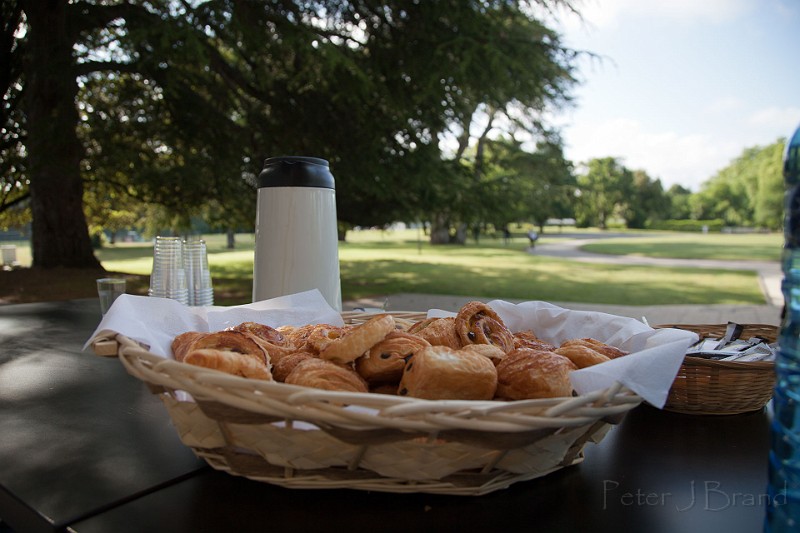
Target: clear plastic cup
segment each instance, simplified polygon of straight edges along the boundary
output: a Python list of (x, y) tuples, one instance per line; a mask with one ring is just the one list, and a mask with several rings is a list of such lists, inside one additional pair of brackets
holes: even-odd
[(184, 242), (184, 264), (186, 273), (189, 297), (188, 298), (188, 305), (193, 306), (206, 306), (213, 305), (214, 300), (212, 282), (208, 262), (207, 247), (205, 241), (201, 240), (192, 240)]
[(181, 237), (167, 237), (157, 236), (155, 242), (154, 247), (153, 266), (150, 281), (149, 296), (173, 299), (185, 304), (189, 302), (189, 293), (184, 263), (183, 243)]
[(97, 280), (97, 287), (101, 311), (102, 315), (105, 315), (113, 303), (120, 295), (125, 293), (126, 287), (126, 280), (122, 278), (101, 278)]

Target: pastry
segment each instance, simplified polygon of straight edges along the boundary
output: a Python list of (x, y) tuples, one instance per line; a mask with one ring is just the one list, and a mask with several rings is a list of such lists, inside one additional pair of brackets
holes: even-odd
[(455, 349), (461, 348), (462, 344), (455, 328), (455, 317), (443, 317), (441, 318), (428, 318), (417, 323), (408, 330), (408, 332), (424, 339), (432, 345), (437, 346), (444, 346)]
[(570, 360), (563, 356), (547, 351), (527, 349), (516, 349), (508, 354), (497, 364), (498, 382), (496, 398), (506, 400), (517, 400), (559, 397), (569, 397), (572, 393), (572, 387), (569, 378), (569, 373), (577, 368)]
[(562, 347), (574, 345), (581, 345), (586, 346), (602, 354), (611, 359), (623, 356), (629, 353), (613, 346), (604, 343), (596, 339), (590, 338), (583, 338), (581, 339), (573, 339), (565, 341), (561, 344)]
[(562, 355), (570, 360), (579, 368), (583, 368), (611, 360), (609, 358), (597, 351), (587, 346), (579, 344), (573, 344), (569, 345), (563, 345), (553, 352)]
[(320, 358), (338, 363), (348, 363), (354, 361), (387, 336), (390, 332), (394, 331), (395, 325), (394, 318), (387, 314), (382, 314), (373, 317), (363, 323), (348, 329), (338, 338), (334, 339), (320, 351)]
[(455, 328), (463, 346), (470, 344), (488, 344), (495, 345), (506, 353), (510, 352), (515, 348), (513, 335), (503, 323), (501, 318), (487, 305), (481, 302), (474, 301), (462, 306), (455, 318)]
[(460, 351), (468, 351), (476, 353), (488, 358), (496, 365), (501, 360), (506, 356), (505, 352), (496, 346), (488, 344), (472, 344), (463, 347)]
[(492, 400), (497, 384), (497, 372), (491, 360), (475, 352), (455, 350), (445, 346), (430, 346), (419, 351), (407, 361), (398, 390), (399, 395), (435, 400), (449, 399), (460, 400)]
[(310, 358), (299, 362), (285, 379), (285, 383), (332, 391), (368, 392), (367, 382), (351, 368), (318, 358)]
[(408, 357), (413, 355), (420, 350), (431, 345), (427, 341), (417, 336), (397, 330), (391, 332), (382, 340), (375, 345), (364, 355), (355, 361), (355, 370), (370, 383), (389, 382), (398, 383), (401, 377)]
[(270, 326), (253, 322), (244, 322), (228, 330), (250, 333), (261, 345), (268, 353), (273, 364), (285, 356), (295, 352), (297, 349), (293, 344), (288, 342), (284, 335), (274, 328)]
[(318, 354), (322, 352), (327, 346), (344, 335), (346, 328), (344, 327), (333, 326), (328, 324), (319, 324), (313, 326), (307, 334), (307, 344), (306, 348)]
[(556, 346), (541, 340), (531, 331), (514, 332), (514, 342), (515, 348), (528, 348), (546, 351), (552, 351), (556, 349)]
[(199, 366), (223, 371), (232, 374), (259, 379), (271, 379), (269, 354), (252, 334), (238, 331), (224, 331), (213, 333), (188, 332), (177, 336), (172, 343), (173, 354), (176, 360)]
[(315, 358), (317, 355), (307, 352), (302, 351), (290, 354), (282, 358), (273, 365), (272, 372), (273, 378), (275, 381), (284, 382), (286, 378), (297, 365), (302, 361), (308, 359)]

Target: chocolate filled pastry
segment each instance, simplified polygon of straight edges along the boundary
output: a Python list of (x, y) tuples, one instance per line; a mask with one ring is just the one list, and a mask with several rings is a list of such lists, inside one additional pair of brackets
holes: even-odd
[(406, 359), (422, 349), (431, 345), (426, 340), (411, 334), (396, 330), (391, 332), (382, 340), (375, 345), (364, 355), (355, 361), (355, 370), (370, 383), (391, 382), (395, 384), (399, 382), (406, 364)]
[(610, 360), (609, 358), (597, 351), (587, 346), (579, 344), (573, 344), (569, 345), (563, 345), (553, 352), (562, 355), (570, 360), (579, 368), (584, 368), (605, 362)]
[(190, 332), (179, 335), (173, 340), (172, 345), (173, 354), (176, 360), (197, 366), (213, 369), (244, 377), (268, 380), (272, 379), (270, 370), (271, 364), (268, 353), (253, 335), (245, 332), (233, 331), (222, 331), (214, 333), (204, 333)]
[(497, 399), (512, 400), (518, 400), (542, 398), (567, 397), (572, 396), (572, 388), (569, 378), (570, 372), (578, 368), (564, 356), (548, 351), (534, 350), (522, 348), (511, 352), (497, 365), (498, 383), (496, 395)]
[(497, 384), (497, 372), (491, 360), (478, 353), (454, 349), (442, 346), (431, 346), (418, 352), (408, 360), (398, 390), (398, 395), (434, 400), (452, 399), (457, 400), (491, 400), (494, 396)]
[(577, 345), (582, 345), (590, 348), (604, 355), (610, 359), (612, 359), (626, 355), (628, 355), (628, 352), (602, 342), (596, 339), (590, 338), (582, 338), (580, 339), (573, 339), (565, 341), (560, 345), (563, 347)]
[(513, 334), (504, 324), (499, 316), (487, 305), (481, 302), (473, 301), (461, 307), (455, 319), (455, 328), (463, 346), (470, 344), (488, 344), (496, 346), (507, 353), (515, 348)]
[(556, 346), (541, 340), (531, 331), (514, 332), (514, 341), (515, 349), (523, 348), (527, 348), (546, 351), (555, 351)]
[(440, 318), (429, 318), (418, 322), (408, 330), (408, 332), (424, 339), (434, 346), (444, 346), (455, 349), (461, 348), (462, 344), (460, 338), (455, 329), (455, 317), (442, 317)]
[(273, 365), (272, 372), (273, 378), (275, 381), (284, 382), (286, 378), (299, 363), (305, 360), (317, 357), (316, 355), (308, 352), (295, 352), (282, 358)]
[(346, 330), (343, 335), (331, 342), (320, 351), (320, 358), (338, 363), (349, 363), (360, 357), (376, 344), (385, 338), (395, 327), (395, 322), (393, 316), (386, 314), (374, 316), (367, 321)]
[(351, 367), (337, 364), (329, 361), (317, 358), (310, 358), (299, 362), (285, 379), (285, 383), (332, 391), (363, 392), (369, 392), (366, 381), (354, 371)]

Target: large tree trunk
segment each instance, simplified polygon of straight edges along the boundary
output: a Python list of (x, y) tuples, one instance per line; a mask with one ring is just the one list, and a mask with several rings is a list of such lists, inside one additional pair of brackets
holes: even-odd
[(67, 22), (67, 2), (60, 0), (35, 0), (26, 2), (25, 8), (28, 24), (27, 49), (24, 66), (26, 123), (28, 139), (26, 144), (32, 209), (32, 250), (33, 266), (46, 268), (61, 267), (101, 267), (93, 252), (83, 209), (82, 197), (83, 193), (80, 171), (82, 148), (76, 133), (78, 118), (75, 100), (78, 88), (73, 69), (72, 51), (74, 44)]

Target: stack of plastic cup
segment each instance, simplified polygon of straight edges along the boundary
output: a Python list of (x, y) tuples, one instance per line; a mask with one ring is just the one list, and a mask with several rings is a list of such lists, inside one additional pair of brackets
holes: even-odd
[(208, 262), (207, 250), (206, 243), (202, 240), (192, 240), (184, 242), (184, 262), (187, 280), (188, 290), (188, 305), (193, 306), (209, 306), (214, 304), (214, 298), (212, 284)]
[(153, 267), (150, 280), (149, 296), (167, 298), (176, 300), (184, 304), (188, 304), (189, 294), (184, 264), (183, 243), (181, 237), (166, 237), (158, 236), (155, 241), (154, 250)]

